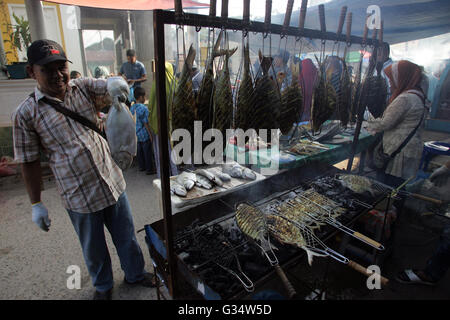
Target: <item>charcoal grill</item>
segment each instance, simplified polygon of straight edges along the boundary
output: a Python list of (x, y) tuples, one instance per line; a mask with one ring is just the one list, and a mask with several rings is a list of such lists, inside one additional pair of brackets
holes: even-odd
[[(384, 198), (370, 199), (368, 195), (357, 195), (342, 187), (329, 185), (328, 189), (321, 183), (328, 178), (343, 172), (330, 165), (320, 164), (315, 164), (290, 170), (268, 178), (242, 192), (238, 191), (221, 198), (177, 214), (173, 216), (175, 226), (174, 248), (176, 255), (177, 269), (179, 273), (177, 279), (182, 278), (186, 284), (184, 291), (180, 293), (182, 297), (189, 298), (195, 297), (206, 299), (237, 299), (248, 297), (249, 293), (235, 277), (215, 263), (234, 252), (236, 252), (244, 273), (250, 278), (256, 288), (275, 276), (274, 270), (258, 248), (251, 244), (239, 231), (234, 219), (234, 205), (240, 202), (247, 201), (262, 209), (276, 202), (282, 202), (315, 187), (317, 191), (325, 194), (347, 210), (336, 218), (341, 224), (346, 226), (350, 225)], [(163, 219), (145, 227), (147, 243), (150, 249), (150, 254), (157, 270), (162, 276), (163, 280), (167, 282), (166, 265), (166, 253), (163, 238)], [(306, 257), (304, 250), (281, 244), (274, 238), (270, 240), (278, 249), (276, 253), (281, 267), (286, 269), (295, 264)], [(192, 249), (193, 240), (202, 236), (207, 240), (219, 239), (215, 244), (211, 241), (210, 246), (211, 251), (195, 260), (196, 249)], [(321, 241), (326, 242), (336, 235), (340, 230), (325, 224), (314, 232)], [(222, 239), (230, 243), (231, 247), (221, 245)], [(334, 188), (338, 188), (339, 192), (334, 195), (330, 192)], [(321, 175), (314, 175), (320, 171)], [(319, 180), (320, 187), (316, 186)]]

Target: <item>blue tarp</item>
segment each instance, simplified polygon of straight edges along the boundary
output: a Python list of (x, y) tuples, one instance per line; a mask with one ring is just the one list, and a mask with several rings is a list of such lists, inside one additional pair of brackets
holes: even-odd
[[(352, 35), (358, 36), (362, 36), (366, 11), (369, 5), (379, 5), (381, 12), (381, 19), (384, 20), (384, 41), (391, 44), (430, 37), (450, 32), (450, 0), (339, 0), (335, 0), (324, 4), (325, 8), (326, 26), (327, 31), (334, 32), (336, 31), (341, 8), (347, 6), (347, 13), (352, 12), (353, 19), (352, 28)], [(320, 26), (318, 16), (318, 6), (308, 7), (306, 18), (305, 28), (320, 30)], [(300, 1), (296, 1), (293, 10), (290, 26), (298, 27)], [(277, 24), (282, 24), (284, 19), (284, 14), (272, 16), (272, 23)], [(344, 24), (344, 34), (346, 29)]]

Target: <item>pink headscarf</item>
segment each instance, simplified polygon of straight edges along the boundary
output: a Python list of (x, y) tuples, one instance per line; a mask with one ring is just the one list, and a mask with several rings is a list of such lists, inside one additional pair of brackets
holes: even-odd
[(304, 107), (302, 116), (301, 121), (306, 121), (310, 120), (311, 112), (312, 99), (315, 82), (317, 77), (318, 71), (310, 58), (302, 60), (301, 71), (299, 75), (299, 83), (302, 90), (303, 96), (303, 105)]

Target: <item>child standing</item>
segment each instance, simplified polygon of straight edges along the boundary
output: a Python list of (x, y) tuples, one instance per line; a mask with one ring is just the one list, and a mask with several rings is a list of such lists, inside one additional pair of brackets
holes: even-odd
[(136, 87), (134, 92), (134, 96), (137, 102), (131, 106), (130, 110), (133, 115), (136, 115), (136, 133), (138, 141), (137, 146), (137, 155), (139, 170), (143, 171), (145, 170), (147, 175), (156, 173), (153, 163), (152, 140), (151, 132), (149, 127), (148, 120), (149, 112), (147, 108), (144, 104), (146, 99), (145, 89), (141, 87)]

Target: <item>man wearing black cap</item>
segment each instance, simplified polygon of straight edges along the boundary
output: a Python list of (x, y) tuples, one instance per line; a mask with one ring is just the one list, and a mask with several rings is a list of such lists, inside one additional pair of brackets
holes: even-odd
[(14, 150), (16, 162), (22, 163), (22, 172), (32, 206), (32, 221), (45, 231), (49, 231), (50, 221), (47, 209), (41, 201), (41, 180), (40, 151), (46, 154), (64, 205), (79, 238), (86, 264), (96, 290), (94, 299), (111, 299), (113, 280), (111, 261), (105, 239), (104, 226), (108, 228), (116, 247), (125, 276), (125, 282), (129, 284), (141, 284), (148, 287), (154, 286), (152, 275), (145, 272), (143, 255), (135, 236), (131, 211), (125, 191), (126, 185), (121, 171), (112, 158), (107, 142), (98, 132), (75, 119), (63, 113), (64, 108), (98, 125), (100, 121), (96, 114), (117, 96), (123, 102), (128, 95), (128, 88), (124, 80), (121, 87), (112, 77), (107, 80), (84, 78), (69, 80), (68, 60), (62, 47), (56, 42), (49, 40), (36, 40), (27, 50), (28, 64), (27, 68), (29, 75), (37, 81), (37, 86), (32, 94), (19, 105), (14, 115)]

